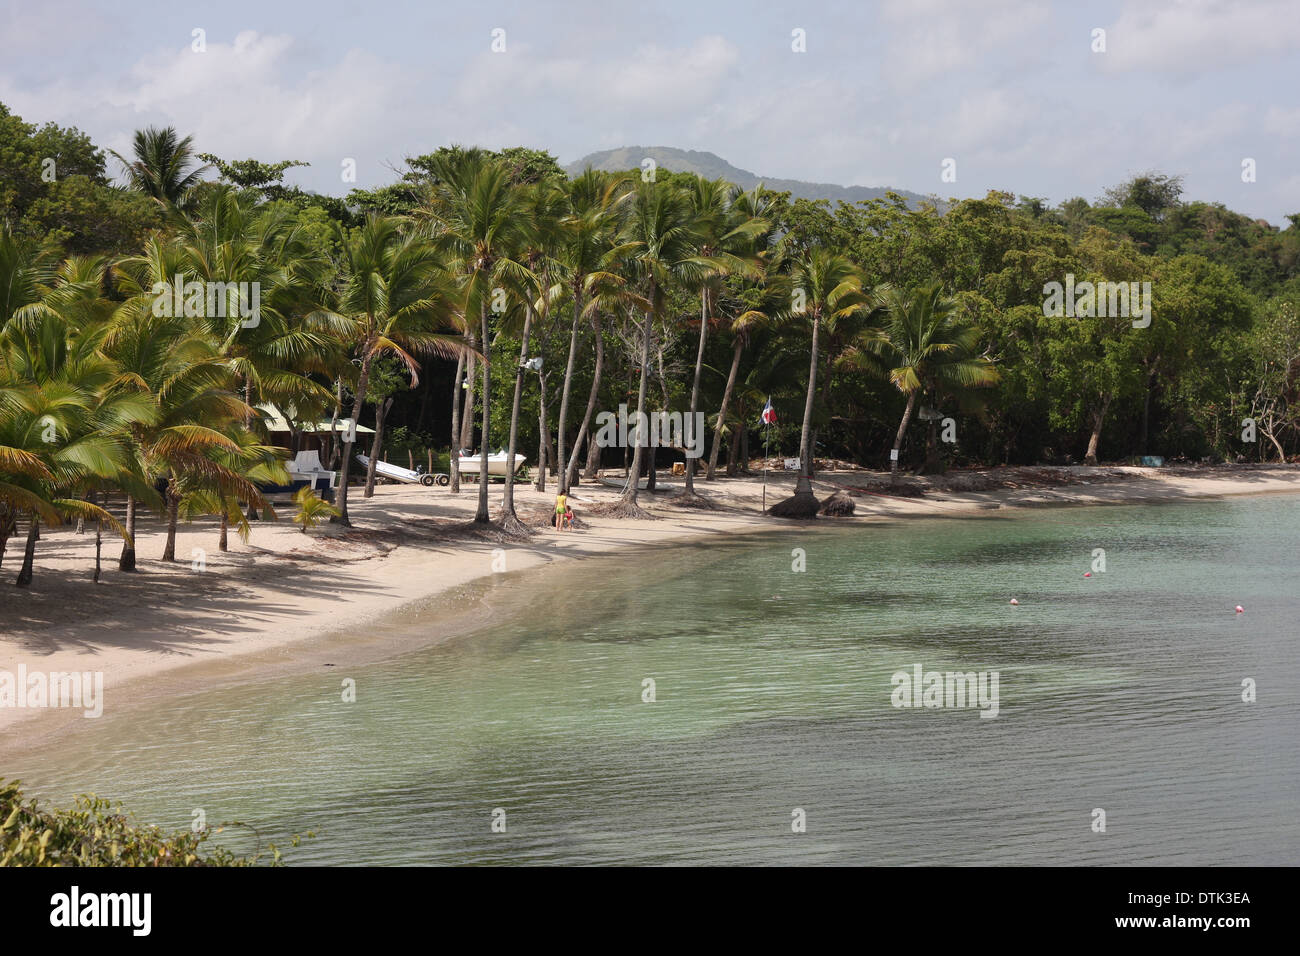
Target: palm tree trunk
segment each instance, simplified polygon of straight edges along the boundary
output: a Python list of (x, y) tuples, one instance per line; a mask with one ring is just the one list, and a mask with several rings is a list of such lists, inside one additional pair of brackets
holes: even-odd
[[(584, 438), (588, 436), (597, 401), (603, 373), (604, 357), (603, 332), (598, 311), (593, 313), (593, 325), (595, 337), (595, 363), (591, 387), (584, 415), (566, 470), (567, 479), (564, 487), (569, 488), (577, 479), (578, 455)], [(595, 442), (589, 442), (587, 459), (589, 464), (593, 459), (592, 447), (596, 449), (595, 454), (598, 460), (599, 450)], [(594, 471), (589, 467), (584, 477), (594, 477)]]
[(891, 480), (896, 476), (901, 454), (901, 447), (906, 430), (912, 416), (918, 391), (914, 390), (909, 393), (903, 417), (900, 423), (892, 450), (890, 466)]
[(94, 583), (99, 583), (101, 577), (102, 563), (102, 519), (97, 520), (96, 535), (95, 568), (93, 578)]
[(136, 499), (128, 494), (125, 524), (126, 530), (122, 551), (119, 558), (119, 570), (125, 572), (134, 572), (136, 568), (135, 534), (137, 505)]
[(581, 317), (581, 291), (575, 287), (574, 306), (574, 313), (564, 378), (562, 386), (557, 432), (557, 466), (564, 468), (558, 476), (559, 493), (567, 495), (568, 477), (568, 468), (564, 467), (566, 462), (565, 451), (565, 441), (569, 401), (576, 357), (578, 334)]
[[(180, 497), (176, 490), (176, 479), (174, 475), (169, 478), (166, 494), (167, 518), (167, 535), (162, 560), (172, 563), (175, 559), (175, 540), (177, 531), (179, 503)], [(250, 502), (250, 508), (254, 507)]]
[(483, 347), (482, 376), (482, 408), (481, 447), (478, 508), (474, 519), (475, 523), (486, 523), (490, 521), (488, 506), (488, 477), (490, 389), (490, 342), (489, 337), (487, 304), (485, 300), (480, 300), (480, 317)]
[(733, 393), (743, 350), (743, 338), (737, 334), (733, 348), (733, 357), (715, 427), (715, 432), (705, 476), (706, 481), (714, 480), (719, 456), (725, 419)]
[(465, 363), (465, 356), (462, 354), (458, 356), (456, 373), (453, 385), (452, 417), (451, 426), (451, 448), (449, 461), (450, 475), (450, 493), (458, 493), (460, 488), (459, 452), (460, 444), (459, 440), (461, 408), (461, 394), (463, 390), (461, 384)]
[(599, 470), (601, 462), (602, 448), (596, 441), (592, 440), (588, 442), (586, 460), (582, 476), (585, 479), (595, 479)]
[(34, 557), (35, 546), (40, 537), (39, 526), (39, 516), (33, 511), (31, 517), (31, 523), (27, 537), (23, 562), (18, 576), (15, 583), (19, 587), (28, 587), (33, 579)]
[(227, 513), (223, 513), (221, 519), (219, 537), (219, 551), (224, 552), (228, 551), (228, 537), (229, 517)]
[[(696, 414), (698, 408), (701, 373), (709, 321), (709, 297), (707, 284), (701, 289), (701, 326), (693, 379), (688, 421), (684, 428), (687, 450), (693, 448), (697, 438), (694, 434)], [(685, 463), (685, 490), (687, 495), (694, 494), (694, 475), (696, 459), (687, 455)], [(699, 440), (703, 441), (703, 436), (699, 436)]]
[(548, 464), (548, 453), (551, 446), (546, 399), (546, 380), (545, 373), (539, 371), (539, 443), (537, 476), (534, 486), (537, 491), (546, 492), (546, 475)]
[(502, 515), (502, 519), (518, 521), (513, 497), (514, 475), (513, 467), (517, 445), (518, 423), (525, 369), (524, 364), (527, 357), (533, 312), (531, 304), (526, 307), (525, 321), (521, 337), (520, 359), (517, 368), (511, 414), (507, 455), (508, 459)]
[[(642, 328), (642, 345), (641, 364), (636, 421), (641, 422), (645, 411), (648, 386), (650, 358), (650, 342), (654, 310), (647, 308)], [(644, 456), (646, 436), (638, 434), (630, 470), (628, 484), (620, 500), (623, 505), (630, 508), (637, 508), (639, 480)], [(654, 283), (651, 282), (649, 301), (653, 303), (655, 299)]]
[(800, 455), (800, 474), (795, 491), (796, 496), (813, 497), (811, 482), (811, 424), (816, 392), (816, 384), (819, 354), (820, 311), (813, 315), (809, 379), (801, 432)]
[[(463, 398), (461, 415), (460, 430), (457, 440), (457, 448), (466, 447), (472, 449), (474, 435), (473, 411), (475, 406), (476, 387), (475, 374), (477, 367), (477, 358), (472, 355), (467, 358), (465, 394)], [(471, 347), (476, 346), (477, 335), (472, 333), (469, 337), (469, 343)]]
[(360, 375), (358, 379), (352, 418), (353, 427), (349, 430), (343, 446), (343, 459), (340, 475), (340, 483), (337, 506), (339, 510), (339, 523), (347, 527), (351, 526), (348, 510), (348, 478), (356, 434), (355, 430), (358, 423), (366, 395), (373, 359), (373, 343), (367, 338), (364, 349)]
[(0, 566), (2, 566), (8, 540), (15, 529), (15, 513), (9, 504), (5, 502), (0, 502)]
[(373, 497), (375, 481), (375, 468), (382, 450), (382, 441), (386, 416), (395, 399), (391, 396), (376, 403), (376, 428), (368, 467), (364, 495), (365, 499)]

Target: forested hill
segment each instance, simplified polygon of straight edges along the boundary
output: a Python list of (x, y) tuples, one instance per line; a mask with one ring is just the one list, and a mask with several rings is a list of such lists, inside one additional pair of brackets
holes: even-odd
[(894, 192), (906, 198), (912, 206), (924, 201), (928, 197), (907, 190), (887, 187), (844, 186), (759, 175), (737, 167), (711, 152), (664, 147), (627, 146), (616, 149), (594, 152), (567, 166), (566, 170), (570, 176), (576, 175), (589, 165), (594, 169), (611, 172), (639, 168), (646, 158), (654, 160), (658, 167), (675, 172), (692, 173), (708, 179), (722, 178), (746, 189), (752, 189), (761, 182), (767, 189), (778, 192), (789, 192), (794, 199), (822, 199), (849, 203), (884, 198), (888, 192)]

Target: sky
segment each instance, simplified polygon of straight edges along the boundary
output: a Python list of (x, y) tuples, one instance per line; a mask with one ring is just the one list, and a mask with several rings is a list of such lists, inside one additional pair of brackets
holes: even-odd
[[(229, 159), (304, 160), (312, 166), (291, 170), (285, 180), (330, 195), (392, 182), (404, 159), (450, 143), (545, 148), (566, 164), (599, 149), (636, 145), (706, 150), (762, 176), (906, 189), (950, 199), (1000, 189), (1057, 202), (1079, 195), (1093, 201), (1108, 187), (1149, 169), (1184, 176), (1185, 198), (1212, 201), (1278, 225), (1300, 208), (1300, 14), (1295, 0), (1112, 0), (1103, 3), (1030, 0), (892, 0), (840, 2), (546, 0), (462, 2), (247, 2), (0, 0), (0, 101), (29, 122), (77, 126), (99, 145), (125, 152), (137, 127), (171, 125), (195, 138), (196, 149)], [(345, 181), (347, 160), (355, 163), (355, 182)], [(1255, 181), (1242, 181), (1247, 159)]]

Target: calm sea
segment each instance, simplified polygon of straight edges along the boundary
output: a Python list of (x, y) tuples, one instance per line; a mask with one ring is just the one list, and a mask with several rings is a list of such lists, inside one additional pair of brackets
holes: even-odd
[[(319, 835), (288, 855), (291, 863), (472, 864), (1295, 864), (1300, 862), (1300, 559), (1300, 497), (1272, 496), (1205, 503), (1053, 509), (1015, 515), (897, 521), (751, 536), (577, 563), (539, 576), (503, 574), (479, 586), (480, 599), (507, 612), (493, 629), (389, 661), (216, 689), (86, 724), (58, 747), (1, 770), (59, 804), (87, 789), (120, 800), (146, 822), (186, 828), (200, 807), (209, 822), (241, 819), (273, 838), (311, 829)], [(979, 707), (900, 708), (893, 705), (894, 673), (922, 671), (998, 673), (998, 716), (981, 718)], [(438, 632), (439, 611), (432, 605), (381, 625)], [(355, 680), (355, 702), (344, 702), (343, 679)], [(1258, 699), (1242, 701), (1248, 678)]]

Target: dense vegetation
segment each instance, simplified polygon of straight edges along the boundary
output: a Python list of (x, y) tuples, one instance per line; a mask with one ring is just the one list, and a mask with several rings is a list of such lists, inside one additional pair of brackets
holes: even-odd
[[(762, 443), (802, 459), (839, 458), (890, 470), (988, 464), (1116, 460), (1149, 453), (1195, 460), (1282, 460), (1298, 450), (1295, 372), (1300, 356), (1300, 213), (1283, 230), (1204, 202), (1184, 202), (1179, 179), (1151, 173), (1117, 186), (1093, 203), (1077, 197), (1059, 205), (998, 192), (938, 209), (892, 196), (839, 207), (686, 174), (585, 172), (570, 180), (547, 152), (446, 147), (412, 158), (396, 183), (336, 199), (283, 184), (295, 161), (229, 160), (203, 153), (173, 130), (140, 130), (115, 186), (105, 156), (79, 130), (29, 125), (0, 106), (0, 558), (23, 522), (28, 534), (18, 584), (30, 583), (40, 526), (75, 519), (123, 534), (122, 570), (135, 567), (134, 518), (141, 507), (167, 518), (162, 558), (173, 561), (177, 522), (208, 513), (246, 534), (248, 514), (269, 508), (258, 487), (282, 479), (282, 452), (270, 446), (257, 406), (276, 404), (296, 427), (322, 419), (377, 424), (375, 451), (509, 447), (543, 463), (536, 482), (569, 485), (598, 468), (594, 413), (619, 408), (707, 413), (708, 426), (700, 481), (741, 469)], [(1045, 289), (1068, 281), (1150, 283), (1151, 325), (1137, 328), (1128, 316), (1048, 315)], [(510, 480), (495, 514), (482, 481), (476, 520), (518, 526)], [(640, 472), (667, 453), (605, 448), (607, 459)], [(354, 460), (353, 435), (329, 434), (324, 455), (333, 467)], [(230, 282), (259, 289), (257, 315), (250, 321), (246, 301)], [(760, 431), (758, 413), (770, 395), (779, 423)], [(101, 505), (110, 492), (128, 496), (121, 519)], [(350, 523), (348, 489), (342, 485), (336, 521)], [(622, 513), (638, 511), (635, 482), (625, 491)], [(452, 490), (459, 490), (458, 456), (451, 455)]]

